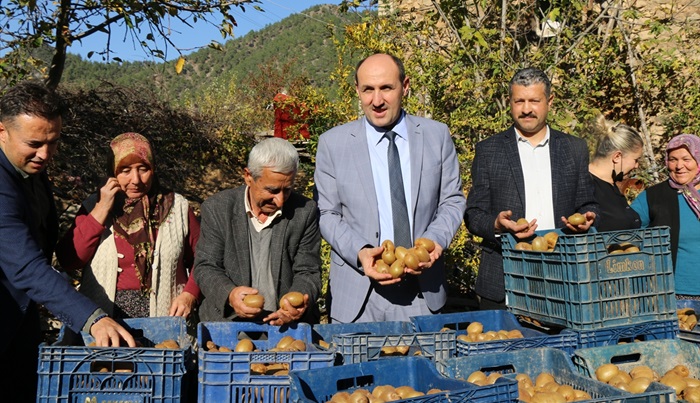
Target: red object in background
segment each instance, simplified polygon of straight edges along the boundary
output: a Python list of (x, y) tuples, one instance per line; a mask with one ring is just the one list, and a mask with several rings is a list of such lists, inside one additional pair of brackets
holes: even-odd
[(274, 136), (285, 139), (292, 138), (299, 138), (299, 135), (308, 140), (309, 136), (308, 124), (299, 122), (308, 118), (308, 111), (301, 112), (304, 105), (297, 105), (293, 98), (283, 93), (278, 93), (273, 99), (275, 110)]

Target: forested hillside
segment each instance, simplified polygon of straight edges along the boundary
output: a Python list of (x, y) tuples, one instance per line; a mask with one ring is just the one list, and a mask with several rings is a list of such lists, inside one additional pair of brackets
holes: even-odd
[(64, 84), (84, 88), (93, 88), (106, 82), (119, 86), (135, 88), (149, 86), (165, 100), (176, 102), (185, 94), (195, 96), (207, 91), (213, 80), (218, 79), (228, 80), (233, 76), (236, 83), (242, 83), (267, 66), (286, 66), (287, 74), (294, 77), (304, 77), (315, 87), (327, 90), (333, 85), (327, 80), (336, 63), (336, 50), (332, 43), (331, 35), (341, 35), (345, 24), (356, 22), (360, 19), (356, 13), (340, 13), (336, 5), (320, 5), (289, 17), (279, 22), (225, 43), (222, 51), (209, 48), (202, 49), (186, 56), (186, 63), (180, 76), (175, 73), (174, 60), (166, 63), (146, 62), (100, 63), (83, 60), (80, 56), (72, 55), (68, 59), (64, 76)]

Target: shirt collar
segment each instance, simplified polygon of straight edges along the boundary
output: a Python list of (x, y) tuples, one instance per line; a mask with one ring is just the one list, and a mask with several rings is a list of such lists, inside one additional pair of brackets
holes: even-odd
[[(546, 132), (545, 137), (537, 146), (543, 146), (547, 145), (550, 139), (550, 128), (547, 124), (546, 128)], [(513, 128), (514, 128), (516, 134), (516, 138), (518, 142), (528, 142), (529, 144), (529, 140), (520, 133), (518, 129), (514, 126)]]
[[(373, 125), (365, 118), (365, 127), (368, 139), (370, 143), (376, 145), (380, 143), (388, 129), (381, 127), (377, 127)], [(399, 118), (391, 130), (395, 132), (398, 136), (408, 141), (408, 131), (405, 119), (405, 111), (402, 110)]]

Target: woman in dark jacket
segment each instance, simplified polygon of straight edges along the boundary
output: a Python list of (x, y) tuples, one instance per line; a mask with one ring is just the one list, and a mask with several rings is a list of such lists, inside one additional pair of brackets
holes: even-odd
[(642, 157), (644, 144), (642, 138), (634, 128), (623, 124), (618, 124), (606, 120), (604, 116), (600, 116), (592, 129), (597, 138), (597, 144), (589, 166), (589, 170), (595, 187), (594, 192), (595, 199), (599, 204), (600, 211), (596, 223), (596, 230), (601, 231), (611, 231), (640, 228), (641, 222), (638, 213), (631, 208), (625, 196), (618, 187), (618, 183), (629, 177), (632, 171), (638, 167), (638, 160)]

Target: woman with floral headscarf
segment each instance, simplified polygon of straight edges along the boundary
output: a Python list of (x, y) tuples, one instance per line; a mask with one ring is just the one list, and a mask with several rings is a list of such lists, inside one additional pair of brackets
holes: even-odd
[(632, 204), (632, 208), (639, 213), (643, 227), (652, 226), (670, 226), (672, 260), (674, 266), (676, 294), (678, 299), (700, 299), (700, 270), (697, 270), (697, 263), (700, 259), (700, 195), (697, 191), (700, 187), (700, 171), (698, 163), (700, 159), (700, 137), (688, 134), (682, 134), (670, 139), (666, 149), (666, 165), (669, 172), (669, 179), (642, 192)]
[(72, 227), (57, 245), (56, 254), (62, 268), (68, 271), (83, 268), (80, 290), (99, 304), (104, 310), (118, 318), (166, 316), (188, 316), (201, 298), (200, 291), (189, 271), (193, 266), (195, 246), (199, 236), (199, 222), (184, 197), (160, 186), (156, 177), (153, 153), (149, 141), (138, 133), (124, 133), (111, 140), (110, 176), (98, 194), (91, 195), (83, 204)]

